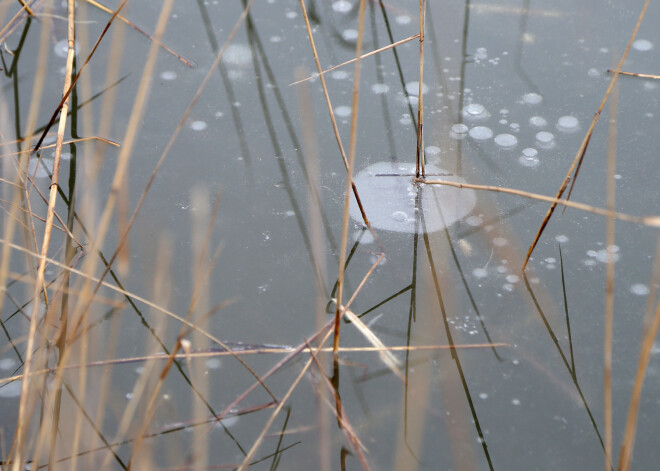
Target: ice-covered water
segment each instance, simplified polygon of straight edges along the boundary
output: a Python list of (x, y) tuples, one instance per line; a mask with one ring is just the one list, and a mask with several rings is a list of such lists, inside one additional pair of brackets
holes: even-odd
[[(390, 231), (407, 233), (422, 232), (435, 232), (451, 225), (470, 214), (476, 203), (475, 191), (439, 185), (415, 184), (413, 180), (416, 164), (408, 163), (378, 162), (360, 171), (354, 178), (363, 206), (374, 228)], [(426, 172), (433, 175), (428, 178), (461, 183), (465, 181), (461, 178), (447, 173), (444, 169), (431, 165), (426, 165)], [(357, 203), (351, 198), (350, 215), (355, 220), (360, 223), (362, 219)]]
[(475, 140), (480, 141), (484, 141), (493, 138), (493, 132), (491, 128), (484, 126), (475, 126), (469, 130), (469, 135)]

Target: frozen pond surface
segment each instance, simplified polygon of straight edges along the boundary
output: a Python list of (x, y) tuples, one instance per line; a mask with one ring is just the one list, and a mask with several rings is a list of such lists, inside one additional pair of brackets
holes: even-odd
[[(86, 249), (84, 256), (65, 258), (64, 231), (55, 230), (46, 268), (49, 310), (43, 302), (35, 351), (46, 351), (36, 369), (55, 367), (61, 356), (54, 333), (63, 323), (60, 311), (70, 311), (71, 366), (64, 374), (62, 418), (56, 455), (68, 467), (80, 451), (79, 469), (125, 469), (145, 422), (145, 463), (154, 468), (239, 467), (281, 400), (294, 387), (251, 460), (255, 469), (361, 469), (355, 444), (336, 419), (337, 397), (371, 469), (580, 470), (604, 467), (606, 435), (603, 368), (607, 268), (613, 265), (612, 460), (616, 469), (637, 367), (647, 305), (655, 310), (657, 283), (652, 277), (658, 229), (620, 220), (608, 236), (605, 217), (582, 210), (557, 208), (523, 273), (519, 270), (550, 204), (518, 196), (482, 190), (413, 184), (419, 99), (424, 102), (424, 140), (428, 178), (513, 189), (554, 196), (578, 152), (634, 28), (643, 1), (428, 2), (422, 96), (416, 39), (362, 60), (358, 113), (353, 108), (354, 63), (327, 72), (328, 105), (318, 75), (303, 84), (290, 84), (317, 71), (298, 0), (256, 0), (188, 116), (187, 109), (244, 8), (246, 1), (175, 1), (162, 42), (193, 65), (160, 48), (142, 118), (131, 121), (151, 42), (133, 28), (113, 25), (77, 85), (64, 139), (99, 135), (120, 145), (79, 143), (63, 146), (56, 226), (67, 226)], [(4, 241), (11, 221), (13, 242), (31, 252), (41, 245), (47, 200), (55, 149), (47, 147), (24, 163), (36, 186), (15, 196), (16, 153), (31, 114), (40, 133), (60, 100), (67, 49), (65, 11), (59, 0), (37, 5), (42, 21), (22, 21), (6, 36), (0, 105), (3, 148), (1, 228)], [(608, 183), (614, 185), (616, 211), (637, 216), (660, 214), (657, 161), (660, 84), (652, 79), (622, 75), (595, 127), (570, 200), (605, 209)], [(342, 233), (345, 170), (328, 109), (332, 109), (343, 147), (348, 154), (352, 119), (357, 119), (354, 179), (377, 237), (365, 230), (355, 202), (351, 202), (343, 304), (360, 288), (350, 308), (385, 346), (397, 347), (398, 370), (367, 349), (379, 345), (353, 323), (341, 322), (339, 364), (312, 363), (296, 384), (311, 355), (300, 353), (239, 402), (234, 401), (333, 317)], [(2, 313), (0, 374), (7, 378), (23, 373), (36, 259), (12, 247)], [(324, 69), (354, 58), (359, 29), (357, 0), (306, 1), (320, 63)], [(660, 343), (654, 340), (640, 402), (632, 469), (657, 469), (660, 371)], [(418, 3), (407, 1), (367, 3), (363, 51), (373, 51), (418, 33)], [(164, 150), (168, 151), (129, 234), (127, 252), (120, 255), (79, 325), (84, 276), (71, 277), (68, 302), (62, 301), (63, 265), (101, 275)], [(623, 66), (626, 72), (660, 74), (660, 6), (651, 3)], [(75, 50), (79, 67), (110, 16), (91, 4), (80, 1)], [(22, 380), (0, 384), (0, 424), (6, 445), (14, 437)], [(129, 0), (123, 16), (152, 34), (163, 2)], [(43, 96), (32, 113), (42, 35), (48, 46)], [(126, 172), (112, 191), (117, 165), (129, 144), (128, 122), (135, 122), (137, 133)], [(42, 404), (41, 394), (56, 388), (55, 374), (43, 375), (32, 427), (54, 408)], [(197, 354), (173, 364), (163, 383), (155, 387), (181, 332), (186, 335), (179, 351)], [(105, 204), (117, 196), (107, 233), (95, 248)], [(3, 27), (20, 8), (19, 2), (4, 2)], [(121, 41), (124, 35), (116, 70), (107, 65)], [(617, 149), (616, 167), (608, 174), (607, 155)], [(181, 327), (189, 317), (204, 333)], [(156, 404), (150, 421), (146, 411), (152, 392)], [(133, 414), (130, 427), (121, 428), (124, 411)], [(45, 143), (54, 144), (56, 123)], [(224, 349), (233, 349), (251, 370)]]
[[(447, 186), (414, 184), (415, 164), (407, 163), (378, 162), (362, 170), (355, 176), (354, 181), (358, 189), (364, 210), (374, 228), (397, 232), (414, 233), (424, 229), (429, 234), (451, 226), (468, 215), (476, 204), (476, 196), (472, 190), (463, 190)], [(428, 179), (440, 179), (457, 183), (465, 183), (462, 179), (432, 165), (428, 165), (425, 169)], [(351, 217), (357, 221), (362, 221), (362, 216), (356, 201), (352, 200), (350, 211)]]

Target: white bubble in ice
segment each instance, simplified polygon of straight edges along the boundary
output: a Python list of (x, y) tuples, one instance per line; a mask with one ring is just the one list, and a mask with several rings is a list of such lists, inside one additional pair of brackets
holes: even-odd
[(477, 60), (483, 60), (487, 59), (488, 55), (487, 53), (487, 49), (483, 47), (480, 47), (475, 50), (474, 58)]
[(494, 142), (499, 146), (503, 148), (508, 149), (512, 148), (516, 146), (518, 141), (516, 137), (510, 134), (503, 133), (498, 135), (494, 138)]
[(543, 117), (539, 116), (534, 116), (529, 119), (529, 123), (530, 127), (537, 128), (542, 128), (546, 126), (547, 126), (547, 122)]
[(232, 66), (245, 67), (251, 64), (252, 60), (252, 49), (247, 45), (239, 43), (235, 44), (230, 44), (225, 50), (222, 59), (225, 64)]
[[(54, 52), (57, 56), (62, 58), (66, 58), (68, 54), (68, 40), (64, 39), (57, 42), (54, 46)], [(77, 55), (79, 51), (79, 44), (76, 40), (74, 43), (74, 54)]]
[(533, 168), (538, 166), (540, 162), (539, 158), (536, 156), (531, 156), (521, 155), (519, 158), (519, 162), (522, 166), (526, 167)]
[(0, 359), (0, 370), (4, 370), (5, 371), (10, 370), (15, 368), (17, 364), (16, 360), (12, 358), (2, 358), (4, 359)]
[(22, 380), (16, 380), (16, 381), (2, 385), (0, 385), (0, 398), (15, 398), (20, 396), (22, 384)]
[(651, 41), (644, 39), (638, 39), (633, 42), (632, 47), (634, 49), (638, 51), (644, 52), (649, 51), (654, 48), (653, 47), (653, 43)]
[(285, 14), (286, 18), (291, 19), (297, 18), (298, 14), (296, 11), (287, 11)]
[(597, 78), (601, 77), (601, 73), (599, 69), (595, 68), (590, 68), (587, 72), (588, 77), (593, 78)]
[(405, 126), (412, 124), (412, 119), (410, 115), (408, 114), (403, 114), (401, 118), (399, 120), (400, 124), (401, 124)]
[(579, 128), (579, 122), (577, 118), (571, 115), (567, 115), (559, 118), (557, 122), (556, 127), (559, 131), (566, 132), (576, 132)]
[(519, 276), (514, 274), (510, 274), (506, 276), (507, 283), (508, 282), (514, 284), (518, 282), (519, 280)]
[(540, 131), (535, 136), (537, 141), (542, 144), (547, 144), (551, 143), (554, 139), (554, 135), (552, 133), (545, 131)]
[(362, 244), (366, 245), (371, 244), (375, 242), (375, 239), (372, 233), (368, 231), (366, 231), (362, 237), (361, 242)]
[(440, 147), (434, 146), (427, 146), (425, 149), (425, 155), (432, 158), (437, 157), (440, 155), (441, 151)]
[(468, 126), (462, 123), (457, 123), (451, 126), (450, 136), (455, 139), (463, 139), (467, 134), (469, 130)]
[(384, 94), (388, 92), (390, 88), (387, 84), (381, 83), (376, 83), (371, 86), (371, 91), (375, 94)]
[(201, 131), (205, 130), (208, 126), (206, 122), (199, 120), (195, 121), (194, 121), (190, 124), (190, 128), (195, 131)]
[[(476, 204), (476, 194), (471, 190), (434, 185), (415, 184), (411, 176), (415, 173), (415, 165), (411, 163), (379, 162), (364, 169), (355, 176), (355, 183), (360, 191), (360, 195), (365, 212), (369, 217), (374, 228), (397, 232), (412, 233), (416, 230), (434, 232), (450, 226), (470, 213)], [(361, 213), (356, 203), (351, 199), (350, 214), (355, 221), (362, 221)], [(433, 165), (426, 165), (426, 171), (430, 174), (445, 174), (449, 172)], [(451, 175), (441, 177), (445, 180), (464, 183), (464, 179)]]
[(510, 283), (506, 283), (502, 285), (502, 287), (505, 291), (512, 292), (513, 292), (514, 288), (513, 284)]
[(620, 258), (619, 249), (617, 245), (613, 245), (606, 248), (607, 249), (602, 249), (597, 251), (595, 257), (599, 262), (604, 263), (613, 262), (613, 263), (617, 262)]
[(163, 71), (160, 75), (161, 79), (167, 81), (176, 80), (177, 76), (176, 72), (168, 70), (167, 71)]
[(218, 358), (210, 358), (205, 363), (207, 368), (213, 370), (218, 369), (221, 367), (222, 363), (220, 359)]
[(463, 116), (470, 118), (480, 118), (487, 116), (486, 108), (482, 105), (477, 103), (473, 103), (468, 105), (463, 108)]
[(487, 140), (493, 137), (493, 132), (490, 128), (483, 126), (476, 126), (471, 128), (469, 132), (470, 137), (476, 140), (480, 141)]
[(484, 400), (488, 398), (488, 394), (483, 392), (479, 394), (480, 399)]
[(231, 414), (233, 413), (235, 415), (231, 415), (222, 419), (215, 425), (218, 427), (223, 427), (229, 428), (235, 425), (239, 421), (239, 417), (234, 410), (231, 410), (230, 413)]
[[(417, 81), (411, 81), (411, 82), (406, 83), (405, 88), (408, 94), (412, 96), (418, 96), (419, 92), (419, 82)], [(426, 94), (427, 93), (429, 89), (427, 85), (426, 84), (422, 84), (422, 94)]]
[(469, 216), (465, 221), (467, 224), (473, 227), (477, 227), (483, 224), (483, 218), (479, 216), (473, 215), (475, 216)]
[(331, 73), (331, 77), (336, 80), (345, 80), (349, 76), (348, 72), (341, 70), (336, 70)]
[(536, 105), (541, 103), (543, 99), (541, 95), (537, 93), (532, 92), (524, 95), (523, 95), (522, 99), (524, 103), (531, 105)]
[(640, 296), (644, 296), (648, 295), (650, 291), (647, 285), (646, 285), (640, 283), (631, 285), (629, 289), (631, 293)]
[(408, 215), (403, 211), (394, 211), (391, 215), (392, 219), (399, 222), (403, 222), (407, 221), (408, 217)]
[(515, 398), (513, 399), (512, 399), (511, 403), (516, 406), (520, 405), (521, 403), (521, 401), (519, 399)]
[(398, 24), (403, 25), (411, 23), (412, 20), (410, 16), (406, 15), (400, 15), (396, 17), (395, 20)]
[(345, 41), (350, 42), (354, 42), (357, 40), (358, 36), (358, 31), (355, 29), (347, 29), (342, 32), (342, 37)]
[(508, 243), (507, 239), (503, 237), (494, 237), (492, 241), (494, 246), (499, 247), (503, 247), (507, 245)]
[(485, 278), (488, 274), (487, 270), (484, 268), (477, 268), (472, 271), (473, 276), (478, 279)]
[(336, 107), (334, 111), (336, 116), (341, 118), (345, 118), (350, 116), (352, 112), (352, 111), (351, 107), (342, 105), (337, 107)]
[[(29, 161), (28, 168), (28, 172), (31, 178), (33, 176), (37, 178), (48, 178), (53, 171), (54, 161), (50, 158), (42, 157), (40, 163), (38, 157), (31, 157)], [(36, 175), (34, 174), (36, 169)]]
[(528, 157), (537, 157), (538, 155), (538, 151), (534, 148), (524, 148), (522, 151), (523, 156)]
[(332, 7), (335, 12), (341, 13), (345, 13), (349, 12), (352, 8), (352, 4), (349, 2), (345, 0), (338, 0), (338, 1), (333, 2)]
[(560, 235), (555, 236), (555, 240), (559, 243), (564, 243), (568, 242), (569, 239), (568, 236), (562, 234)]

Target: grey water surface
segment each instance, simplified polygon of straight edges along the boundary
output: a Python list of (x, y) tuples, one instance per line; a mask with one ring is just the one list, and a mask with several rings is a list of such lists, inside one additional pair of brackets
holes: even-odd
[[(326, 368), (371, 469), (581, 470), (602, 468), (606, 462), (603, 393), (603, 353), (606, 261), (615, 260), (613, 363), (613, 465), (616, 469), (644, 329), (657, 229), (627, 222), (616, 222), (615, 245), (607, 246), (605, 217), (576, 209), (556, 210), (523, 275), (520, 267), (550, 203), (488, 191), (439, 187), (422, 189), (413, 183), (419, 76), (419, 43), (415, 40), (361, 61), (354, 179), (377, 237), (366, 231), (352, 202), (343, 302), (347, 301), (380, 255), (385, 254), (350, 307), (387, 346), (480, 345), (474, 348), (395, 351), (401, 374), (394, 374), (375, 353), (343, 352), (336, 370)], [(209, 254), (222, 242), (223, 248), (207, 283), (206, 307), (236, 299), (204, 324), (212, 335), (224, 341), (265, 346), (298, 346), (332, 316), (340, 254), (346, 174), (318, 77), (293, 87), (298, 67), (312, 75), (316, 68), (298, 0), (256, 0), (159, 171), (131, 232), (130, 270), (118, 280), (127, 290), (153, 300), (159, 261), (167, 251), (171, 284), (159, 301), (185, 318), (194, 289), (196, 258), (192, 241), (207, 229), (194, 218), (209, 220), (217, 193), (220, 207), (211, 231)], [(643, 1), (587, 0), (453, 1), (427, 3), (423, 87), (424, 145), (431, 178), (505, 187), (554, 197), (591, 124), (637, 20)], [(238, 0), (176, 1), (162, 42), (195, 64), (191, 68), (161, 49), (124, 188), (132, 210), (185, 110), (246, 4)], [(618, 80), (616, 108), (606, 105), (593, 134), (570, 200), (605, 208), (609, 125), (616, 124), (616, 211), (637, 215), (658, 215), (657, 159), (660, 82), (622, 75)], [(361, 469), (360, 460), (328, 407), (335, 404), (315, 365), (294, 390), (256, 453), (254, 469)], [(195, 434), (185, 425), (221, 411), (255, 381), (232, 356), (205, 360), (207, 415), (196, 416), (185, 364), (169, 373), (150, 431), (172, 431), (150, 439), (155, 464), (162, 469), (190, 466)], [(134, 30), (116, 24), (89, 64), (90, 80), (77, 87), (76, 133), (94, 135), (105, 112), (106, 72), (115, 28), (124, 28), (124, 46), (108, 138), (122, 144), (151, 42)], [(122, 320), (115, 357), (130, 358), (173, 346), (181, 324), (139, 303), (96, 310), (98, 335), (107, 338), (113, 318)], [(11, 51), (21, 46), (16, 69), (2, 71), (2, 140), (19, 139), (28, 113), (42, 22), (23, 23), (5, 42)], [(306, 1), (321, 67), (337, 65), (354, 57), (358, 31), (358, 0)], [(235, 408), (245, 412), (209, 429), (208, 466), (237, 466), (251, 447), (274, 408), (252, 411), (272, 399), (260, 388)], [(371, 51), (419, 32), (417, 1), (367, 2), (363, 50)], [(657, 343), (645, 377), (632, 468), (657, 469), (660, 361)], [(651, 74), (660, 73), (660, 6), (651, 3), (622, 70)], [(355, 68), (352, 63), (325, 74), (329, 95), (343, 145), (348, 153)], [(112, 436), (144, 365), (134, 362), (115, 366), (104, 432)], [(9, 341), (25, 334), (27, 323), (7, 301), (2, 316), (8, 335), (1, 340), (0, 368), (4, 377), (20, 372), (26, 345)], [(60, 99), (64, 63), (55, 29), (38, 126), (43, 126)], [(94, 166), (89, 148), (78, 144), (63, 164), (63, 188), (74, 179), (81, 195)], [(79, 37), (78, 66), (110, 16), (81, 1), (88, 38)], [(0, 424), (5, 437), (12, 437), (20, 389), (13, 383), (0, 387)], [(162, 1), (129, 1), (123, 16), (153, 33)], [(94, 185), (100, 209), (108, 196), (120, 149), (107, 148)], [(310, 356), (302, 354), (266, 381), (277, 398), (283, 397)], [(346, 347), (372, 346), (353, 325), (343, 322), (339, 344)], [(246, 355), (245, 359), (261, 376), (283, 358), (283, 354)], [(51, 150), (43, 152), (46, 169), (29, 162), (39, 188), (47, 192)], [(113, 226), (101, 250), (111, 255), (119, 238)], [(404, 174), (373, 183), (388, 167)], [(29, 300), (30, 289), (11, 287), (18, 299)], [(114, 448), (120, 457), (131, 456), (131, 443)], [(35, 213), (45, 216), (45, 205), (34, 199)], [(192, 196), (202, 188), (208, 198)]]

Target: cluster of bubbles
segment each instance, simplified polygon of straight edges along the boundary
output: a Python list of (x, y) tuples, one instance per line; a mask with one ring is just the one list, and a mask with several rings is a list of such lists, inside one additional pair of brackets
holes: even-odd
[[(486, 124), (491, 115), (484, 105), (475, 102), (465, 105), (461, 112), (463, 122), (452, 125), (449, 136), (457, 140), (464, 139), (469, 136), (475, 142), (484, 143), (492, 139), (499, 148), (505, 150), (511, 150), (517, 147), (519, 140), (516, 135), (520, 130), (520, 125), (515, 122), (508, 123), (509, 109), (500, 109), (499, 125), (508, 125), (510, 132), (495, 133), (492, 128)], [(524, 147), (518, 160), (521, 166), (530, 168), (537, 167), (540, 163), (539, 153), (538, 149), (548, 150), (553, 148), (556, 144), (555, 133), (548, 131), (548, 121), (540, 115), (534, 115), (529, 118), (528, 124), (530, 128), (536, 130), (534, 147)], [(571, 115), (565, 115), (558, 118), (555, 125), (556, 130), (562, 133), (573, 133), (580, 129), (579, 119)], [(539, 93), (531, 92), (522, 95), (518, 103), (527, 106), (537, 106), (543, 102), (543, 98)]]

